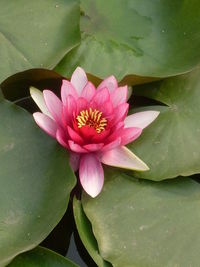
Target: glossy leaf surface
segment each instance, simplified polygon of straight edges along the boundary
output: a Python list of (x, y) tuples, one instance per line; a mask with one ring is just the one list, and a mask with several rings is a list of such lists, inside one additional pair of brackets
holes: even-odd
[(99, 253), (98, 245), (92, 231), (90, 222), (89, 221), (84, 213), (81, 203), (81, 201), (80, 201), (75, 198), (74, 199), (73, 204), (74, 216), (79, 235), (84, 245), (88, 252), (96, 263), (98, 267), (112, 267), (112, 265), (105, 261), (104, 260)]
[(47, 249), (41, 247), (37, 247), (37, 248), (31, 251), (21, 254), (14, 259), (12, 263), (7, 266), (9, 267), (77, 267), (79, 266), (71, 262), (71, 261), (56, 253)]
[[(169, 0), (162, 1), (154, 0), (138, 0), (134, 1), (124, 0), (113, 0), (107, 1), (95, 0), (83, 0), (81, 3), (81, 32), (82, 30), (81, 44), (66, 55), (56, 69), (62, 74), (69, 76), (77, 65), (81, 66), (88, 72), (98, 77), (103, 78), (112, 74), (116, 76), (119, 81), (129, 74), (125, 82), (138, 83), (139, 77), (134, 77), (133, 74), (138, 76), (163, 77), (174, 75), (190, 70), (200, 62), (200, 15), (199, 0), (193, 0), (189, 1)], [(140, 82), (144, 82), (143, 78)]]
[(6, 101), (1, 100), (0, 105), (0, 205), (0, 267), (5, 266), (16, 255), (24, 251), (29, 250), (37, 245), (48, 235), (61, 219), (67, 208), (70, 193), (75, 184), (75, 178), (68, 163), (68, 157), (67, 152), (63, 149), (52, 139), (40, 130), (35, 124), (31, 115), (22, 109)]
[(79, 43), (80, 34), (79, 33), (79, 17), (80, 13), (79, 6), (79, 2), (75, 0), (47, 0), (39, 1), (41, 0), (31, 1), (19, 0), (17, 2), (4, 0), (0, 2), (0, 56), (1, 60), (0, 69), (0, 83), (9, 76), (17, 72), (36, 67), (43, 67), (52, 68), (63, 58), (65, 54)]
[(200, 70), (198, 69), (190, 73), (177, 77), (167, 79), (162, 82), (158, 82), (143, 86), (134, 90), (138, 94), (148, 97), (163, 103), (165, 106), (158, 106), (146, 107), (147, 110), (151, 109), (154, 110), (158, 109), (162, 112), (153, 123), (145, 129), (140, 138), (128, 146), (131, 150), (145, 162), (149, 166), (150, 170), (141, 174), (139, 173), (132, 174), (142, 178), (157, 180), (162, 180), (168, 178), (173, 178), (180, 175), (187, 176), (200, 172), (200, 151), (199, 147), (200, 133)]
[(119, 172), (109, 171), (106, 175), (106, 180), (103, 191), (97, 198), (93, 199), (84, 194), (82, 202), (84, 210), (92, 225), (93, 231), (98, 243), (99, 249), (102, 257), (112, 263), (114, 267), (119, 267), (123, 266), (130, 267), (139, 267), (143, 266), (147, 267), (159, 267), (163, 266), (172, 267), (178, 266), (179, 267), (196, 267), (199, 263), (200, 237), (199, 233), (200, 215), (200, 184), (188, 178), (182, 178), (173, 180), (165, 181), (159, 183), (131, 178)]

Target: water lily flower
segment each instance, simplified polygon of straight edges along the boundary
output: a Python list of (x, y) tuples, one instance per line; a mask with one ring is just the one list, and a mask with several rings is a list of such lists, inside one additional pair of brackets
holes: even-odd
[(111, 76), (102, 81), (97, 88), (88, 80), (85, 71), (78, 66), (71, 77), (71, 81), (63, 80), (61, 90), (61, 101), (51, 90), (45, 90), (42, 92), (32, 87), (30, 91), (32, 97), (42, 112), (37, 112), (33, 114), (35, 121), (44, 131), (54, 138), (64, 147), (70, 152), (70, 163), (74, 170), (79, 170), (80, 181), (83, 188), (90, 196), (95, 197), (99, 194), (102, 189), (104, 181), (104, 173), (102, 163), (111, 166), (140, 171), (145, 171), (150, 168), (129, 150), (125, 145), (133, 141), (140, 136), (142, 130), (155, 120), (159, 113), (158, 111), (147, 111), (141, 112), (127, 116), (129, 105), (127, 101), (128, 90), (127, 86), (118, 87), (118, 83), (114, 76)]

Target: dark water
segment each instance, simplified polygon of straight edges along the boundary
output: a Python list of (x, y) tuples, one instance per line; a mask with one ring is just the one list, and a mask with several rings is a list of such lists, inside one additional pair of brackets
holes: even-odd
[(69, 206), (67, 211), (60, 222), (56, 227), (50, 234), (41, 244), (41, 245), (50, 249), (62, 255), (67, 257), (77, 264), (81, 267), (97, 267), (97, 266), (92, 259), (85, 248), (80, 239), (77, 231), (73, 216), (72, 208), (72, 204), (73, 203), (69, 202)]

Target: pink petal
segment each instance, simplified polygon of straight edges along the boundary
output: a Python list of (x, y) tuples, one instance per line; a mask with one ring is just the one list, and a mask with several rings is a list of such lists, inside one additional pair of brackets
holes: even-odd
[(88, 102), (85, 98), (81, 97), (79, 98), (78, 98), (76, 103), (77, 105), (77, 114), (79, 114), (82, 110), (86, 110), (88, 107)]
[(116, 78), (113, 76), (109, 76), (109, 77), (103, 80), (97, 88), (97, 90), (104, 89), (102, 88), (106, 88), (108, 89), (110, 93), (119, 86), (118, 85)]
[(126, 86), (122, 86), (124, 87), (120, 87), (116, 89), (112, 92), (110, 97), (114, 107), (118, 106), (118, 105), (126, 102), (127, 101), (128, 93), (128, 87)]
[[(107, 130), (105, 130), (100, 133), (96, 134), (98, 133), (96, 133), (91, 137), (91, 141), (94, 143), (104, 142), (106, 137), (109, 135), (110, 131), (109, 129)], [(96, 130), (94, 131), (96, 132)]]
[(73, 73), (71, 78), (71, 82), (74, 87), (76, 90), (78, 95), (80, 96), (83, 89), (86, 85), (88, 81), (85, 71), (80, 67), (77, 67)]
[(86, 101), (90, 101), (95, 94), (96, 93), (96, 89), (92, 83), (90, 82), (88, 82), (82, 91), (81, 96), (82, 97), (86, 99), (88, 100)]
[(101, 150), (103, 152), (107, 152), (105, 151), (111, 150), (119, 146), (120, 146), (121, 142), (121, 137), (118, 137), (117, 139), (104, 146)]
[(72, 120), (73, 116), (76, 112), (77, 111), (77, 107), (76, 102), (73, 96), (69, 95), (68, 96), (66, 99), (66, 102), (64, 106), (63, 107), (63, 116), (62, 120), (64, 125), (69, 124)]
[(124, 121), (125, 125), (125, 128), (130, 127), (136, 127), (144, 129), (146, 127), (156, 119), (160, 112), (158, 111), (142, 111), (144, 112), (140, 112), (127, 116)]
[(121, 104), (115, 108), (113, 112), (115, 116), (113, 120), (112, 119), (112, 124), (115, 124), (119, 122), (124, 120), (128, 112), (129, 106), (129, 104), (128, 103), (124, 103), (122, 104)]
[(109, 92), (107, 88), (104, 88), (96, 92), (95, 96), (93, 97), (92, 101), (96, 103), (98, 107), (102, 105), (106, 102), (109, 101), (110, 97), (110, 96)]
[(37, 112), (33, 114), (34, 119), (36, 123), (37, 123), (40, 128), (41, 128), (47, 133), (51, 136), (55, 138), (56, 136), (57, 125), (56, 122), (46, 115), (42, 113), (38, 112)]
[(93, 142), (93, 137), (97, 135), (97, 133), (95, 129), (94, 128), (87, 125), (84, 126), (80, 128), (79, 127), (79, 132), (81, 136), (82, 136), (85, 141), (85, 143), (87, 143), (91, 141)]
[(83, 138), (75, 131), (71, 128), (72, 127), (67, 126), (68, 133), (70, 137), (74, 142), (79, 144), (83, 144), (84, 142)]
[(71, 151), (70, 154), (69, 162), (71, 167), (75, 173), (79, 168), (80, 160), (80, 155), (76, 153)]
[(98, 143), (100, 144), (88, 144), (83, 146), (84, 148), (91, 152), (98, 151), (105, 145), (102, 143)]
[(104, 182), (104, 172), (101, 164), (95, 154), (90, 153), (82, 156), (81, 157), (79, 174), (81, 183), (83, 188), (90, 196), (94, 198), (95, 197), (101, 192)]
[(101, 105), (99, 108), (99, 109), (103, 114), (103, 116), (107, 117), (105, 118), (111, 117), (109, 116), (113, 114), (113, 106), (111, 101), (106, 101), (108, 102), (105, 102), (102, 104)]
[(78, 97), (77, 93), (75, 89), (71, 83), (72, 82), (66, 81), (68, 80), (64, 80), (62, 81), (61, 92), (61, 97), (63, 104), (66, 104), (66, 100), (69, 95), (73, 96), (76, 100)]
[(87, 150), (83, 148), (79, 145), (75, 143), (73, 142), (75, 141), (69, 140), (68, 139), (68, 143), (70, 148), (73, 152), (80, 153), (88, 153), (88, 151)]
[(122, 146), (121, 146), (114, 149), (103, 153), (103, 154), (101, 157), (101, 162), (107, 165), (113, 166), (116, 167), (128, 169), (132, 170), (143, 171), (149, 170), (148, 166), (135, 155), (128, 149), (126, 147)]
[(62, 125), (62, 103), (60, 99), (51, 91), (49, 90), (45, 90), (43, 91), (44, 99), (48, 109), (57, 123), (60, 123), (58, 124)]
[(141, 128), (131, 127), (130, 128), (126, 128), (122, 130), (119, 134), (121, 138), (121, 145), (125, 145), (131, 142), (132, 142), (140, 136), (142, 132), (142, 129)]
[(58, 130), (57, 128), (56, 137), (57, 141), (64, 147), (68, 149), (69, 147), (67, 141), (67, 137), (65, 132), (60, 128)]

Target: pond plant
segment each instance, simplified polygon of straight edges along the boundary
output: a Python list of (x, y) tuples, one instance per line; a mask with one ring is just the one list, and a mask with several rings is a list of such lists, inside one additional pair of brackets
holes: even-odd
[[(120, 267), (199, 267), (200, 237), (199, 233), (200, 217), (200, 188), (199, 184), (200, 158), (200, 2), (196, 0), (185, 1), (181, 0), (43, 0), (29, 1), (20, 0), (16, 1), (0, 1), (0, 267), (75, 267), (79, 266)], [(69, 253), (74, 238), (82, 263)]]

